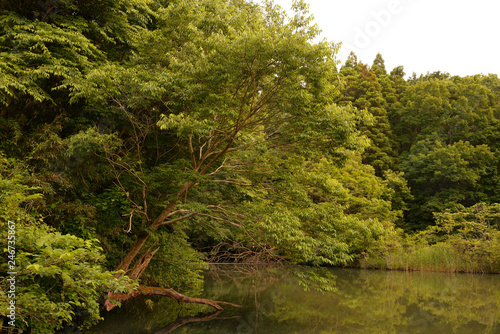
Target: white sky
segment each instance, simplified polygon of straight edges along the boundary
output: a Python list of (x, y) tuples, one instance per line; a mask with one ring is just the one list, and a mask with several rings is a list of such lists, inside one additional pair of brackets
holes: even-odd
[[(386, 68), (389, 72), (396, 66), (403, 65), (407, 76), (415, 72), (419, 75), (426, 72), (441, 71), (460, 76), (491, 73), (500, 74), (500, 1), (494, 0), (322, 0), (305, 0), (310, 6), (310, 13), (315, 17), (315, 21), (323, 32), (322, 36), (330, 41), (343, 43), (339, 56), (343, 63), (351, 50), (355, 52), (359, 60), (370, 66), (379, 51), (385, 60)], [(292, 0), (273, 0), (287, 11), (291, 8)]]

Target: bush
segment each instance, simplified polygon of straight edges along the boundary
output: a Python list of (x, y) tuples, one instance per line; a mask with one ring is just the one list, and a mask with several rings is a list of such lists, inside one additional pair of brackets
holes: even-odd
[[(39, 204), (42, 198), (37, 188), (27, 185), (28, 174), (13, 161), (9, 161), (0, 155), (0, 246), (4, 258), (0, 265), (0, 315), (7, 318), (4, 324), (15, 324), (17, 328), (24, 329), (30, 328), (35, 333), (52, 333), (67, 323), (78, 320), (83, 328), (100, 321), (98, 298), (106, 291), (131, 291), (135, 286), (126, 276), (116, 280), (113, 272), (105, 271), (101, 265), (105, 259), (96, 240), (85, 240), (72, 235), (64, 235), (43, 224), (42, 220), (27, 210)], [(14, 303), (15, 309), (11, 314), (8, 308)], [(76, 320), (77, 312), (80, 316)]]
[(488, 205), (480, 203), (468, 208), (462, 208), (458, 210), (435, 213), (436, 224), (417, 234), (409, 236), (401, 233), (384, 239), (367, 253), (360, 263), (361, 267), (374, 268), (385, 268), (389, 269), (480, 273), (500, 273), (500, 233), (499, 229), (500, 204), (492, 204)]

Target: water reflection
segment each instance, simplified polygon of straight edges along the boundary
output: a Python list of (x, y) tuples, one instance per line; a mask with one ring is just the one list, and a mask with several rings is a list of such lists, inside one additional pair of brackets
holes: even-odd
[[(217, 300), (225, 300), (242, 305), (242, 309), (229, 308), (223, 312), (207, 315), (184, 314), (175, 320), (177, 304), (158, 300), (152, 309), (144, 310), (144, 301), (137, 301), (135, 306), (126, 306), (105, 321), (108, 329), (104, 331), (97, 330), (93, 333), (128, 333), (114, 326), (111, 321), (114, 316), (123, 329), (125, 321), (131, 321), (135, 317), (128, 312), (134, 308), (145, 326), (134, 326), (134, 333), (174, 333), (178, 334), (217, 333), (276, 333), (424, 333), (500, 333), (500, 276), (432, 273), (416, 273), (343, 269), (334, 269), (336, 291), (324, 293), (312, 289), (306, 291), (292, 271), (278, 268), (253, 268), (226, 265), (212, 268), (207, 274), (204, 297)], [(197, 309), (183, 311), (197, 313)]]

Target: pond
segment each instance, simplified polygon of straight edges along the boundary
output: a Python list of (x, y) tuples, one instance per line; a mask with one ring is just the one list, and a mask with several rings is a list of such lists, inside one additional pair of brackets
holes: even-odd
[(385, 271), (332, 268), (325, 273), (334, 277), (333, 291), (322, 292), (315, 288), (315, 282), (320, 282), (325, 272), (310, 272), (298, 269), (267, 267), (251, 267), (236, 265), (213, 266), (206, 274), (204, 298), (222, 300), (242, 305), (241, 309), (227, 306), (225, 312), (215, 313), (206, 306), (180, 305), (166, 298), (136, 299), (105, 315), (105, 320), (87, 333), (163, 333), (187, 334), (192, 333), (271, 333), (275, 334), (290, 333), (310, 334), (345, 333), (500, 333), (500, 276), (439, 273)]

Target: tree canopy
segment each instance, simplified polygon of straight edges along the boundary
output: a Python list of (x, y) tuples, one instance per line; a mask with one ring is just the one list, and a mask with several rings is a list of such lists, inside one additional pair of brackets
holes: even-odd
[[(4, 227), (9, 220), (18, 222), (20, 286), (49, 308), (36, 310), (21, 299), (23, 326), (48, 331), (74, 319), (77, 306), (90, 310), (87, 324), (98, 320), (96, 299), (105, 292), (138, 291), (136, 283), (194, 293), (202, 287), (201, 272), (208, 262), (281, 262), (316, 266), (357, 265), (372, 249), (378, 250), (403, 232), (423, 230), (436, 224), (440, 214), (464, 210), (480, 202), (493, 207), (498, 201), (498, 122), (500, 115), (500, 84), (497, 75), (480, 75), (462, 78), (439, 72), (406, 79), (402, 65), (389, 72), (380, 53), (371, 66), (361, 63), (353, 52), (342, 67), (336, 58), (339, 45), (324, 40), (317, 42), (319, 32), (303, 1), (294, 1), (292, 17), (269, 0), (260, 5), (244, 0), (192, 0), (20, 1), (0, 0), (0, 217)], [(29, 288), (29, 280), (37, 282), (36, 288)], [(50, 295), (51, 286), (57, 287), (57, 293)]]

